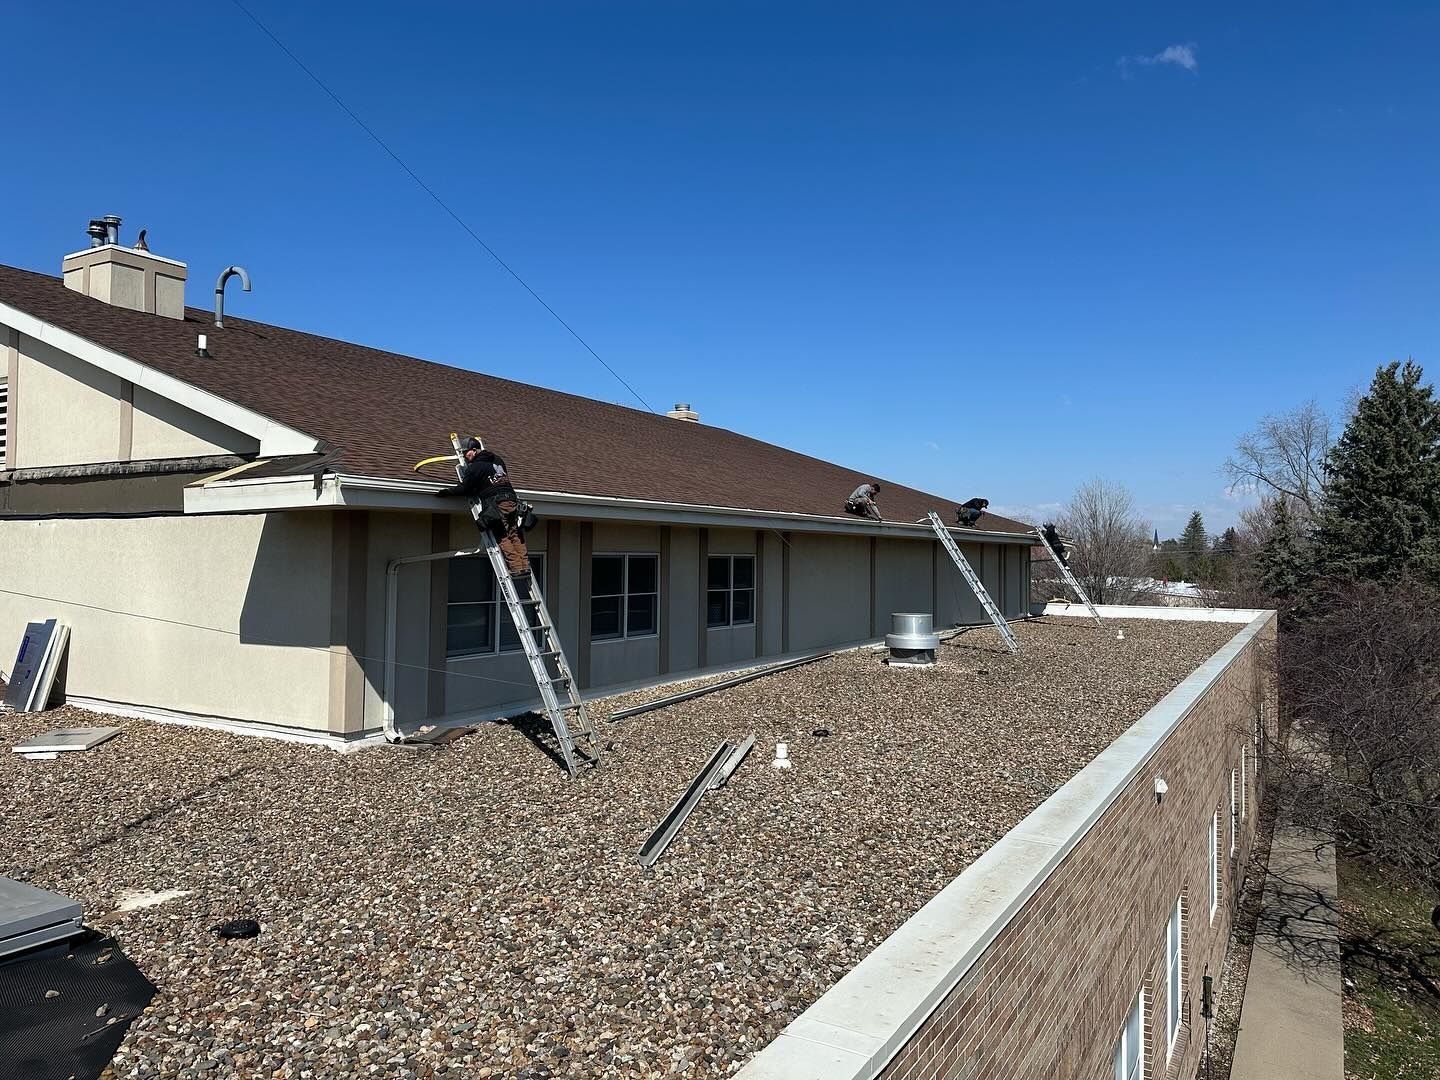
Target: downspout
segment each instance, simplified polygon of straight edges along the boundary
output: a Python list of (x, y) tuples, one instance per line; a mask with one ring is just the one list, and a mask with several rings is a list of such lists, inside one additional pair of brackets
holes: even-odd
[(402, 566), (419, 562), (428, 562), (484, 554), (484, 547), (411, 556), (394, 559), (386, 564), (385, 632), (382, 707), (382, 726), (387, 743), (401, 741), (403, 737), (396, 727), (393, 700), (396, 677), (398, 638), (398, 597), (399, 571)]

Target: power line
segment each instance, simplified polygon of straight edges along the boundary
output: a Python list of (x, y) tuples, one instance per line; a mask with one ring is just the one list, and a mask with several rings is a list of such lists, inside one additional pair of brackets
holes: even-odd
[[(242, 644), (289, 648), (331, 654), (331, 645), (307, 645), (288, 641), (250, 636), (244, 637), (237, 631), (180, 620), (111, 608), (88, 603), (0, 588), (2, 594), (62, 605), (189, 629), (213, 633), (236, 638)], [(534, 683), (473, 674), (401, 661), (393, 661), (396, 666), (419, 671), (440, 673), (452, 677), (525, 687), (534, 690)], [(359, 661), (385, 662), (382, 657), (352, 653), (353, 658)]]
[(239, 0), (231, 2), (245, 15), (319, 87), (343, 111), (447, 214), (506, 272), (522, 287), (597, 361), (637, 399), (650, 413), (657, 411), (527, 282), (453, 209), (352, 109), (309, 67), (251, 11)]

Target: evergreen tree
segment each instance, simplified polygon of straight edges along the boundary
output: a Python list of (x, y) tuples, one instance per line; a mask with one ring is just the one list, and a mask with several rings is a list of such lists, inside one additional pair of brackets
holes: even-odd
[(1317, 568), (1322, 575), (1390, 581), (1411, 568), (1433, 581), (1440, 581), (1440, 407), (1433, 399), (1433, 385), (1421, 386), (1422, 368), (1409, 360), (1381, 368), (1326, 461), (1327, 483), (1316, 535)]
[(1193, 512), (1180, 537), (1180, 546), (1187, 579), (1192, 582), (1202, 582), (1208, 578), (1209, 561), (1207, 557), (1208, 540), (1202, 516), (1198, 510)]
[(1303, 558), (1292, 515), (1286, 497), (1272, 500), (1268, 535), (1258, 555), (1259, 584), (1265, 595), (1282, 606), (1293, 605), (1304, 576)]

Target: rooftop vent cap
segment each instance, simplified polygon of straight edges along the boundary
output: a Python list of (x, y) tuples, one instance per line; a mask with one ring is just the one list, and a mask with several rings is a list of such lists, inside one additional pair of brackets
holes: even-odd
[(934, 664), (940, 639), (933, 629), (933, 615), (928, 613), (892, 613), (892, 632), (886, 636), (886, 643), (890, 651), (888, 661), (891, 665), (906, 666), (930, 666)]
[(676, 403), (672, 410), (668, 411), (666, 415), (670, 418), (695, 423), (700, 423), (700, 415), (692, 409), (690, 403)]

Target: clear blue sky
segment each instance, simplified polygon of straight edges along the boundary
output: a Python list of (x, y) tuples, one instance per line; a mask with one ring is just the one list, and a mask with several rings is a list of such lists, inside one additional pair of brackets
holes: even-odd
[[(1410, 354), (1440, 373), (1438, 6), (1433, 4), (1295, 5), (1100, 4), (498, 3), (329, 4), (245, 1), (657, 408), (690, 400), (706, 421), (963, 499), (981, 493), (999, 507), (1046, 512), (1092, 475), (1125, 482), (1165, 536), (1197, 506), (1216, 529), (1235, 517), (1219, 467), (1237, 435), (1262, 414), (1313, 396), (1336, 407), (1384, 361)], [(61, 253), (84, 246), (86, 220), (113, 211), (191, 269), (190, 303), (206, 305), (215, 273), (230, 262), (249, 268), (256, 291), (229, 297), (232, 312), (622, 402), (629, 396), (227, 0), (204, 3), (7, 5), (0, 261), (58, 274)]]

